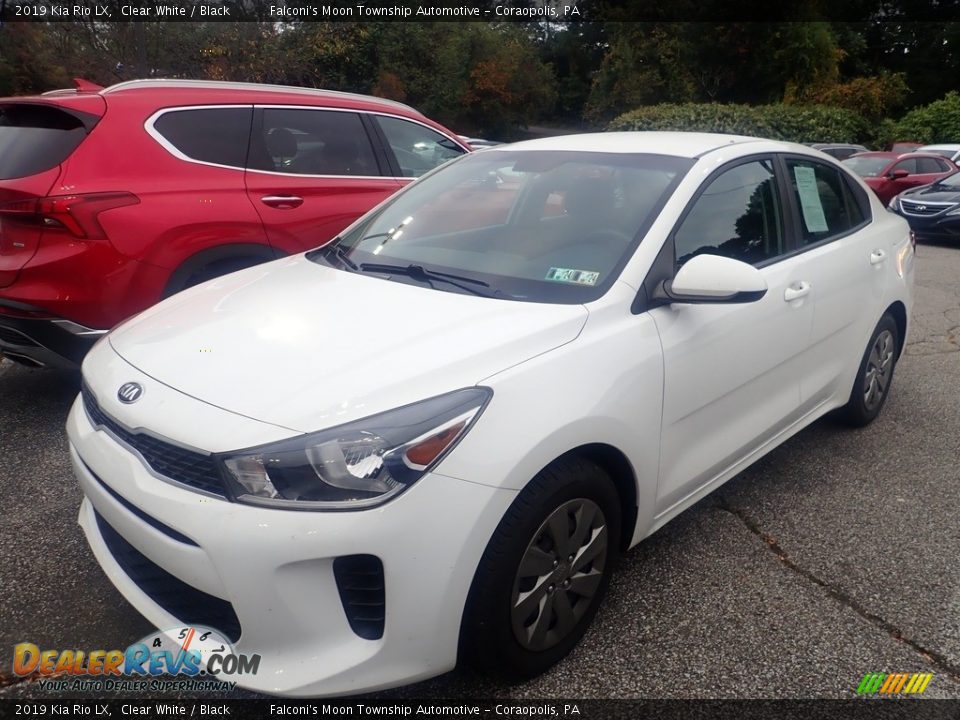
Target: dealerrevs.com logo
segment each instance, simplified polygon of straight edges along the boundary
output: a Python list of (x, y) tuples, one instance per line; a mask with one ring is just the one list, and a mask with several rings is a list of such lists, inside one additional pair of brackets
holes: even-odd
[(14, 646), (13, 671), (19, 677), (38, 676), (43, 690), (95, 690), (150, 691), (168, 689), (191, 690), (230, 690), (235, 684), (226, 680), (234, 676), (257, 674), (262, 656), (236, 653), (230, 641), (217, 631), (200, 625), (172, 629), (149, 635), (123, 650), (42, 650), (34, 643), (20, 643)]

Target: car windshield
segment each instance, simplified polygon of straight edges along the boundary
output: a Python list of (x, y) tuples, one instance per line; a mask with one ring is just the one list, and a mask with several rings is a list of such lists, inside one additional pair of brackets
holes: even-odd
[(934, 184), (939, 187), (944, 187), (952, 189), (956, 189), (960, 188), (960, 172), (954, 172), (954, 173), (937, 180)]
[(663, 155), (552, 151), (510, 151), (493, 149), (463, 157), (428, 175), (352, 226), (335, 242), (308, 255), (313, 260), (398, 281), (428, 285), (439, 290), (487, 295), (500, 298), (536, 302), (581, 303), (598, 298), (610, 287), (684, 174), (692, 167), (693, 160)]
[(867, 156), (862, 157), (851, 157), (842, 161), (842, 164), (861, 177), (877, 177), (882, 171), (890, 162), (890, 158), (885, 157)]

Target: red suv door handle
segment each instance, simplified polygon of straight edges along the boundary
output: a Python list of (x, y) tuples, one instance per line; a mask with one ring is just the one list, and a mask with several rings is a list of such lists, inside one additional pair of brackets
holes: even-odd
[(261, 197), (261, 202), (270, 207), (281, 209), (292, 209), (298, 207), (303, 204), (303, 198), (296, 196), (287, 196), (270, 195)]

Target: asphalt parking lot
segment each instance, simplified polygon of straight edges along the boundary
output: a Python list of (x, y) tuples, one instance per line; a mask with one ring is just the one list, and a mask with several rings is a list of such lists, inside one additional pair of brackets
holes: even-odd
[[(867, 672), (933, 672), (926, 696), (960, 699), (960, 264), (960, 247), (921, 246), (918, 250), (916, 298), (912, 335), (883, 415), (866, 430), (850, 431), (823, 420), (797, 436), (627, 554), (615, 576), (606, 602), (580, 648), (542, 678), (518, 685), (497, 684), (462, 670), (382, 697), (614, 698), (847, 698)], [(75, 520), (81, 495), (71, 476), (63, 423), (80, 381), (75, 374), (30, 370), (1, 361), (0, 374), (0, 697), (42, 697), (37, 684), (15, 680), (11, 671), (12, 646), (28, 641), (47, 648), (122, 649), (153, 629), (115, 591), (92, 558)]]

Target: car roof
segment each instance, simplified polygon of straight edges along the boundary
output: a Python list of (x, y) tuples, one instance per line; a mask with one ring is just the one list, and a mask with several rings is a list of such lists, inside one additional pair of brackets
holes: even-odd
[(513, 151), (531, 150), (624, 153), (644, 153), (666, 155), (689, 158), (696, 158), (716, 150), (748, 144), (757, 144), (756, 151), (800, 152), (813, 155), (811, 148), (802, 145), (747, 136), (707, 133), (652, 131), (626, 131), (622, 132), (589, 133), (566, 135), (535, 139), (497, 147), (496, 150)]
[(892, 160), (916, 158), (923, 158), (946, 159), (942, 156), (935, 153), (915, 151), (904, 153), (899, 153), (891, 151), (870, 151), (853, 154), (849, 159), (868, 157), (874, 157)]
[(960, 144), (947, 143), (945, 144), (931, 144), (922, 146), (917, 150), (920, 151), (938, 149), (960, 151)]
[(127, 94), (162, 90), (175, 94), (177, 103), (195, 96), (197, 102), (211, 103), (230, 102), (310, 104), (309, 100), (335, 104), (356, 104), (366, 109), (378, 109), (423, 118), (422, 114), (414, 108), (396, 101), (362, 94), (311, 88), (254, 83), (179, 79), (144, 79), (123, 82), (104, 88), (88, 83), (79, 84), (77, 88), (48, 91), (39, 96), (12, 97), (7, 100), (26, 101), (34, 98), (49, 102), (51, 99), (95, 95), (112, 98), (121, 97)]

